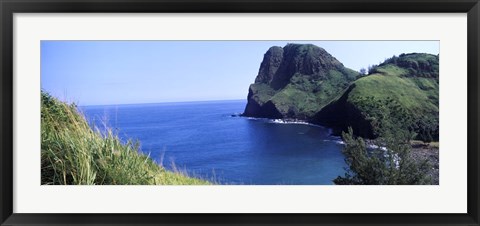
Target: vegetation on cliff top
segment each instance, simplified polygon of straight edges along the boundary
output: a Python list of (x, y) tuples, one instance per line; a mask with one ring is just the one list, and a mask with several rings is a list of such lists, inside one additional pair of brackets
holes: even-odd
[(41, 184), (66, 185), (191, 185), (211, 184), (207, 181), (190, 177), (182, 173), (168, 171), (145, 155), (139, 152), (139, 144), (131, 141), (124, 143), (109, 129), (104, 134), (97, 130), (92, 130), (82, 115), (78, 113), (77, 108), (74, 104), (70, 105), (59, 101), (47, 93), (42, 91), (41, 96)]

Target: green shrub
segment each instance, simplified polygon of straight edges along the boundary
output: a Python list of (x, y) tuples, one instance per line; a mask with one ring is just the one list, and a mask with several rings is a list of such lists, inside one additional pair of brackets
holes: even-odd
[(377, 139), (369, 142), (369, 146), (361, 137), (355, 138), (351, 127), (350, 126), (347, 133), (343, 132), (342, 137), (345, 143), (343, 151), (348, 168), (346, 173), (343, 177), (339, 176), (334, 181), (335, 184), (385, 185), (400, 185), (431, 184), (433, 179), (428, 176), (428, 171), (430, 166), (427, 160), (422, 161), (418, 161), (412, 158), (411, 153), (411, 146), (410, 139), (415, 136), (411, 131), (411, 123), (412, 119), (406, 111), (392, 99), (388, 99), (380, 102), (371, 101), (371, 103), (378, 103), (374, 106), (370, 106), (377, 111), (370, 111), (373, 115), (367, 116), (374, 124), (375, 131), (379, 136)]
[(428, 170), (430, 166), (427, 160), (419, 162), (415, 161), (410, 155), (411, 147), (408, 139), (400, 139), (393, 137), (383, 137), (372, 143), (370, 149), (361, 137), (354, 138), (352, 129), (349, 127), (349, 132), (342, 135), (346, 147), (342, 150), (345, 155), (345, 160), (348, 166), (347, 171), (344, 176), (340, 176), (334, 179), (334, 183), (340, 185), (406, 185), (431, 184), (433, 179), (428, 176)]

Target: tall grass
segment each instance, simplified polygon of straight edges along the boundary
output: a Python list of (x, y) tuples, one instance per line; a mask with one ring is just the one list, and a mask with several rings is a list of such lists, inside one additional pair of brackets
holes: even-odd
[(176, 185), (190, 185), (211, 184), (208, 181), (190, 177), (180, 172), (170, 172), (139, 151), (139, 143), (130, 141), (124, 143), (108, 128), (105, 133), (98, 130), (92, 130), (83, 116), (77, 111), (77, 107), (73, 104), (67, 104), (60, 101), (42, 91), (41, 97), (42, 101), (41, 114), (41, 184), (68, 185)]

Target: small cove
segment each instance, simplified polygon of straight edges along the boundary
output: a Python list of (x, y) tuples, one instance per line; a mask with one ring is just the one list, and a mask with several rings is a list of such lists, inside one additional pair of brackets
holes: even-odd
[(325, 185), (333, 184), (332, 180), (345, 172), (344, 156), (341, 152), (343, 146), (338, 137), (331, 136), (329, 129), (320, 126), (296, 123), (282, 123), (277, 121), (231, 116), (243, 111), (246, 103), (245, 99), (234, 101), (217, 101), (147, 104), (95, 106), (80, 107), (91, 125), (96, 125), (101, 128), (104, 121), (111, 128), (117, 131), (122, 140), (132, 139), (141, 142), (141, 150), (170, 170), (177, 169), (184, 170), (190, 175), (207, 179), (212, 179), (222, 184), (269, 185), (285, 184), (290, 185)]

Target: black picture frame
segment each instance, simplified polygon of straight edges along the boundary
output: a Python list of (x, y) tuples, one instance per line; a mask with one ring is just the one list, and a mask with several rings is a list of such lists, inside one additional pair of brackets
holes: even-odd
[[(480, 5), (478, 0), (341, 0), (334, 1), (328, 0), (140, 0), (72, 0), (0, 0), (1, 14), (1, 58), (0, 63), (1, 73), (1, 109), (0, 159), (1, 163), (0, 182), (0, 225), (170, 225), (309, 225), (313, 224), (324, 225), (394, 225), (479, 225), (479, 167), (480, 161), (478, 152), (479, 106), (479, 41), (479, 24)], [(273, 13), (277, 12), (288, 13), (468, 13), (468, 41), (468, 151), (468, 213), (464, 214), (31, 214), (13, 213), (13, 129), (13, 115), (13, 13), (154, 13), (152, 12), (185, 13)]]

